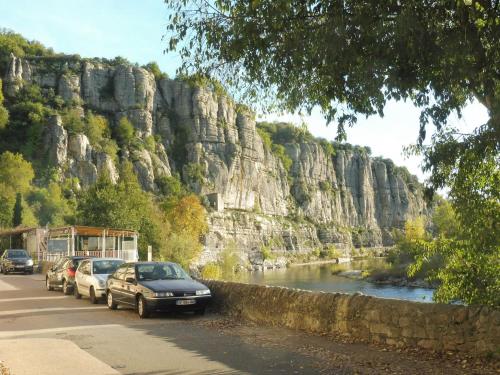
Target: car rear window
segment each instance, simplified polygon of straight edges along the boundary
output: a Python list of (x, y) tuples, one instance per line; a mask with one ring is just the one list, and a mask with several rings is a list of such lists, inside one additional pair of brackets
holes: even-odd
[(7, 253), (7, 257), (10, 258), (23, 258), (28, 257), (28, 255), (26, 251), (24, 250), (8, 250)]
[(94, 260), (92, 265), (93, 269), (93, 274), (112, 274), (120, 265), (124, 263), (124, 261), (120, 260)]

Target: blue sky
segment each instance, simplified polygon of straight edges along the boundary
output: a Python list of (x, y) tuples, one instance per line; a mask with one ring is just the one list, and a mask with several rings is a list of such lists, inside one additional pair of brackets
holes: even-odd
[[(161, 68), (172, 77), (179, 63), (178, 57), (173, 54), (166, 55), (162, 52), (167, 44), (162, 40), (168, 20), (168, 13), (162, 0), (17, 0), (0, 2), (0, 27), (11, 29), (22, 34), (29, 39), (35, 39), (59, 52), (72, 54), (76, 53), (84, 57), (102, 57), (111, 58), (121, 56), (140, 64), (157, 61)], [(418, 126), (419, 111), (409, 103), (391, 102), (386, 106), (384, 119), (374, 115), (367, 119), (360, 119), (355, 127), (348, 129), (348, 143), (370, 146), (375, 157), (379, 155), (393, 159), (398, 165), (404, 165), (421, 180), (425, 177), (419, 167), (420, 161), (418, 157), (405, 158), (402, 154), (402, 147), (415, 142), (418, 134)], [(309, 124), (309, 128), (314, 135), (330, 139), (335, 138), (335, 125), (326, 126), (324, 120), (319, 112), (315, 111), (310, 117), (301, 118), (295, 115), (270, 115), (265, 118), (283, 120), (299, 123), (303, 120)], [(486, 110), (479, 103), (473, 103), (466, 108), (462, 120), (453, 115), (449, 121), (457, 127), (465, 131), (469, 131), (479, 124), (486, 122), (487, 118)], [(433, 130), (429, 125), (428, 134)]]

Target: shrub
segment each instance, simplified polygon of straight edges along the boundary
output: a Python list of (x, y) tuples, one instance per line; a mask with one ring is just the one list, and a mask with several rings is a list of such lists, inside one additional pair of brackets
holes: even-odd
[(338, 258), (342, 256), (342, 252), (336, 248), (333, 244), (328, 244), (321, 252), (321, 258), (328, 259), (333, 259)]
[(148, 70), (152, 73), (155, 78), (155, 80), (159, 80), (168, 78), (168, 75), (160, 70), (160, 69), (157, 63), (155, 62), (150, 62), (143, 67)]
[(263, 260), (269, 260), (274, 258), (274, 255), (273, 257), (271, 246), (267, 245), (262, 245), (260, 251), (261, 249), (261, 255)]
[(205, 173), (204, 169), (202, 165), (198, 163), (190, 163), (185, 166), (185, 174), (188, 182), (200, 184), (200, 185), (203, 184), (205, 177)]
[(104, 138), (108, 138), (111, 136), (110, 131), (109, 124), (106, 118), (99, 115), (95, 115), (90, 112), (88, 112), (86, 119), (85, 133), (89, 139), (90, 143), (94, 146), (98, 146)]
[(130, 144), (135, 134), (135, 130), (132, 124), (126, 117), (122, 117), (120, 120), (116, 129), (117, 137), (121, 144), (126, 146)]
[(154, 153), (156, 149), (156, 142), (154, 136), (150, 135), (151, 136), (147, 136), (144, 141), (145, 145), (145, 147), (149, 152)]
[(204, 266), (203, 267), (201, 271), (202, 278), (205, 279), (218, 280), (222, 278), (222, 274), (220, 266), (216, 263), (212, 262), (213, 263), (208, 263)]
[(83, 120), (79, 111), (75, 109), (70, 109), (63, 115), (62, 119), (62, 123), (64, 127), (68, 132), (70, 134), (74, 134), (83, 133), (85, 128), (85, 124)]

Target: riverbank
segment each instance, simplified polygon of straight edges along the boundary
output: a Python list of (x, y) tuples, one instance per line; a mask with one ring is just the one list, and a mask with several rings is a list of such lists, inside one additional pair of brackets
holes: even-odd
[(413, 287), (435, 289), (437, 286), (425, 280), (417, 278), (413, 279), (408, 278), (405, 270), (401, 272), (397, 270), (395, 271), (391, 269), (366, 271), (367, 270), (358, 270), (354, 269), (345, 271), (339, 270), (332, 271), (332, 274), (339, 276), (359, 280), (363, 280), (378, 285), (388, 285), (400, 287)]
[(335, 258), (333, 259), (321, 260), (304, 262), (296, 263), (291, 263), (287, 265), (287, 267), (291, 267), (304, 266), (312, 265), (331, 264), (343, 264), (348, 263), (352, 261), (352, 258)]

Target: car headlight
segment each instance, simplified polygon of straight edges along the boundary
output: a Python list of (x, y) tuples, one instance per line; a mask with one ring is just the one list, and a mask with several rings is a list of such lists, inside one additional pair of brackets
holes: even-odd
[(155, 292), (153, 293), (154, 297), (170, 297), (174, 296), (172, 292)]
[(196, 293), (197, 296), (208, 295), (210, 295), (210, 291), (209, 289), (206, 289), (202, 290), (197, 290)]
[(29, 266), (33, 266), (33, 261), (34, 260), (30, 259), (28, 261), (27, 259), (26, 265)]

